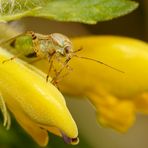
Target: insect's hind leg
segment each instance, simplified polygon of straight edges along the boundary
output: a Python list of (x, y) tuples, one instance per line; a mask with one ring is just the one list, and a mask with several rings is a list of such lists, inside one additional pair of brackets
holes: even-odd
[(7, 112), (7, 108), (4, 100), (1, 94), (0, 95), (0, 109), (2, 113), (4, 119), (3, 124), (6, 128), (7, 129), (9, 129), (11, 124), (11, 120), (8, 110)]
[(3, 64), (10, 61), (15, 60), (13, 59), (17, 58), (23, 54), (19, 54), (17, 55), (16, 55), (3, 61), (2, 62)]

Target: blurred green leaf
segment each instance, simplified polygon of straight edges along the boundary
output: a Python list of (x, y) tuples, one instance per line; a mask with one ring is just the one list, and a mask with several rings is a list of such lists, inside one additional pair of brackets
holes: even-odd
[(66, 21), (81, 22), (85, 23), (94, 24), (98, 22), (99, 21), (103, 21), (112, 19), (129, 13), (138, 7), (138, 3), (128, 0), (30, 0), (32, 1), (26, 0), (25, 1), (19, 0), (1, 0), (0, 3), (0, 21), (8, 21), (17, 19), (21, 18), (25, 16), (29, 16), (44, 17), (50, 19), (61, 21)]

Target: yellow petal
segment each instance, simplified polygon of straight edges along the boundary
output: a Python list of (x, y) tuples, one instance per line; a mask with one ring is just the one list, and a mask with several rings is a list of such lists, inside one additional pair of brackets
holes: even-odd
[(148, 114), (148, 92), (143, 92), (145, 93), (142, 93), (134, 99), (134, 101), (136, 108), (137, 111), (145, 114)]
[(119, 100), (119, 99), (112, 96), (106, 94), (106, 95), (100, 97), (100, 95), (98, 94), (96, 95), (95, 93), (91, 92), (86, 96), (88, 96), (90, 101), (94, 106), (96, 108), (97, 118), (98, 122), (103, 126), (105, 127), (109, 127), (117, 130), (121, 132), (123, 132), (127, 131), (128, 128), (131, 127), (131, 126), (135, 120), (135, 107), (132, 101), (126, 100)]
[(14, 112), (15, 117), (18, 122), (25, 130), (40, 146), (46, 146), (48, 143), (48, 134), (46, 130), (40, 128), (39, 125), (32, 121), (23, 113), (22, 114), (19, 110), (19, 112), (15, 113), (17, 112)]
[[(88, 96), (91, 102), (95, 102), (92, 100), (101, 100), (102, 104), (98, 103), (95, 104), (96, 110), (98, 112), (97, 117), (100, 122), (105, 125), (121, 131), (125, 131), (131, 126), (134, 121), (136, 111), (146, 112), (146, 108), (148, 108), (148, 103), (143, 103), (148, 101), (148, 96), (143, 97), (143, 94), (147, 94), (148, 86), (148, 69), (147, 71), (148, 63), (148, 44), (139, 40), (134, 39), (130, 38), (113, 36), (92, 36), (88, 37), (83, 37), (72, 39), (74, 46), (75, 50), (80, 49), (78, 48), (83, 47), (83, 50), (77, 53), (79, 56), (83, 56), (99, 60), (109, 65), (125, 72), (124, 74), (110, 68), (101, 64), (95, 63), (95, 62), (83, 59), (73, 58), (70, 62), (70, 66), (74, 69), (60, 84), (60, 89), (65, 93), (72, 95), (84, 96)], [(41, 61), (34, 64), (45, 72), (49, 69), (44, 65), (45, 61)], [(107, 102), (113, 99), (107, 99), (111, 97), (115, 100), (114, 104)], [(104, 106), (108, 106), (109, 103), (111, 108), (107, 108)], [(119, 128), (119, 122), (123, 122), (122, 123)], [(128, 123), (125, 119), (126, 116), (128, 119)], [(88, 91), (92, 95), (90, 96), (88, 95)], [(123, 117), (123, 120), (119, 117)]]
[[(2, 62), (7, 59), (8, 59), (13, 56), (9, 54), (5, 51), (1, 49), (0, 50), (0, 89), (7, 106), (11, 112), (13, 112), (16, 117), (18, 112), (22, 112), (23, 113), (34, 122), (40, 125), (41, 126), (53, 126), (55, 127), (64, 133), (67, 137), (72, 138), (76, 138), (78, 135), (77, 127), (68, 109), (67, 108), (65, 101), (62, 95), (58, 90), (58, 89), (51, 84), (46, 82), (46, 75), (34, 68), (27, 64), (22, 62), (21, 60), (15, 59), (14, 60), (3, 63)], [(21, 119), (19, 120), (23, 127), (26, 123), (22, 122), (21, 123)]]

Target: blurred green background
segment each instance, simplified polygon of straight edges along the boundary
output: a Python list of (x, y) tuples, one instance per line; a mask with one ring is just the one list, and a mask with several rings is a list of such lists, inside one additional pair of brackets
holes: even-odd
[[(117, 133), (117, 132), (110, 129), (106, 129), (99, 126), (96, 121), (95, 112), (91, 104), (87, 100), (83, 98), (84, 99), (73, 98), (69, 96), (65, 96), (66, 98), (67, 104), (78, 126), (79, 130), (79, 135), (80, 141), (79, 145), (75, 146), (71, 146), (64, 143), (62, 139), (49, 133), (50, 141), (47, 147), (50, 148), (73, 148), (71, 147), (80, 148), (148, 148), (148, 125), (147, 127), (148, 121), (148, 117), (139, 115), (136, 122), (132, 128), (128, 132), (124, 134)], [(90, 35), (94, 34), (97, 35), (106, 34), (119, 35), (137, 38), (148, 42), (148, 0), (139, 0), (140, 7), (132, 13), (117, 19), (111, 20), (113, 21), (100, 22), (95, 25), (88, 25), (77, 23), (67, 23), (45, 20), (47, 19), (33, 18), (25, 18), (19, 21), (9, 23), (16, 28), (20, 28), (22, 27), (26, 30), (33, 30), (33, 31), (45, 34), (56, 32), (64, 33), (70, 37)], [(10, 130), (8, 131), (0, 125), (0, 148), (40, 148), (36, 144), (23, 130), (16, 122), (15, 119), (12, 119), (12, 125)], [(2, 124), (2, 116), (0, 121)], [(20, 27), (17, 26), (20, 25)]]

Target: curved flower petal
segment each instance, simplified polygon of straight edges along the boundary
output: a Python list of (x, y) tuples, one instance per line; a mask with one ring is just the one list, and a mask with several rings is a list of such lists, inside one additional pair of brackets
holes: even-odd
[(94, 92), (88, 92), (87, 95), (92, 104), (95, 106), (97, 115), (97, 119), (100, 124), (105, 127), (110, 127), (117, 130), (121, 132), (125, 132), (131, 126), (135, 120), (135, 107), (132, 101), (128, 100), (122, 100), (122, 101), (115, 97), (108, 94), (107, 93), (105, 97), (105, 95), (101, 97), (97, 94)]
[(45, 129), (41, 129), (38, 124), (32, 121), (23, 113), (19, 112), (15, 113), (17, 112), (14, 112), (15, 117), (18, 122), (25, 130), (29, 135), (31, 135), (34, 140), (41, 146), (46, 146), (48, 142), (48, 133)]
[[(96, 108), (97, 116), (98, 121), (102, 124), (123, 132), (127, 130), (131, 126), (135, 120), (135, 112), (139, 111), (147, 113), (148, 111), (148, 70), (146, 70), (148, 66), (148, 44), (139, 40), (124, 37), (106, 36), (93, 36), (89, 37), (84, 37), (72, 39), (74, 46), (75, 50), (83, 46), (83, 50), (77, 53), (80, 56), (87, 57), (102, 61), (102, 62), (125, 72), (121, 73), (104, 65), (100, 64), (85, 59), (77, 58), (73, 58), (70, 62), (70, 66), (74, 69), (60, 84), (60, 89), (64, 92), (71, 95), (83, 96), (87, 96)], [(42, 65), (46, 65), (43, 60), (39, 62), (34, 64), (40, 68), (44, 71), (47, 71), (47, 67)]]
[[(56, 87), (51, 84), (46, 82), (46, 75), (41, 72), (33, 67), (17, 59), (3, 63), (4, 60), (8, 59), (13, 56), (9, 54), (5, 51), (0, 48), (0, 90), (6, 104), (8, 108), (15, 116), (19, 122), (32, 137), (41, 145), (47, 145), (47, 133), (44, 130), (49, 130), (48, 128), (51, 127), (57, 128), (58, 135), (62, 136), (63, 132), (71, 141), (74, 139), (76, 140), (78, 135), (77, 127), (71, 115), (66, 106), (65, 100), (61, 94)], [(40, 128), (44, 129), (43, 131)]]

